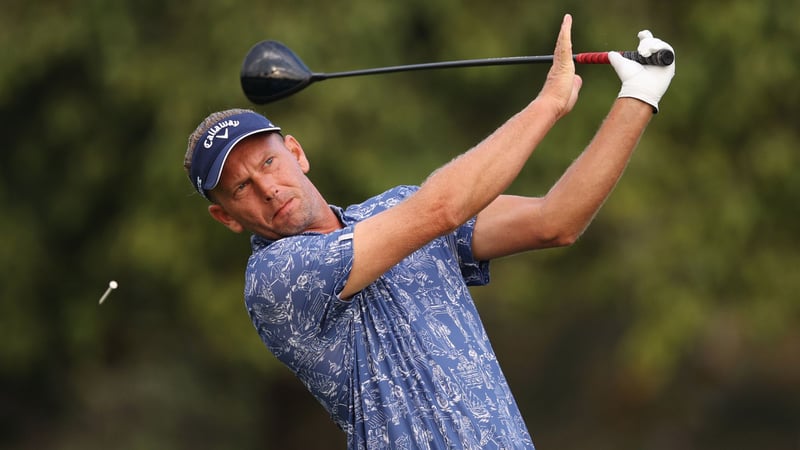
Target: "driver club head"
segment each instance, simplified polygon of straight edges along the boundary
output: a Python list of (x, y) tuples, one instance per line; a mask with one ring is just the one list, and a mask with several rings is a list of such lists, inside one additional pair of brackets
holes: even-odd
[(258, 104), (265, 104), (291, 95), (304, 88), (312, 82), (312, 72), (293, 51), (280, 42), (269, 40), (258, 43), (251, 48), (245, 58), (242, 66), (240, 78), (242, 88), (247, 98), (252, 102)]

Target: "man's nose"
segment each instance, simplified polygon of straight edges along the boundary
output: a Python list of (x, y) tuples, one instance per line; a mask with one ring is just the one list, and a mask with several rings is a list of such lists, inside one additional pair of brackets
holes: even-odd
[(254, 182), (256, 186), (258, 192), (262, 197), (266, 201), (270, 201), (275, 198), (278, 193), (278, 189), (277, 185), (273, 176), (267, 174), (263, 174), (255, 179)]

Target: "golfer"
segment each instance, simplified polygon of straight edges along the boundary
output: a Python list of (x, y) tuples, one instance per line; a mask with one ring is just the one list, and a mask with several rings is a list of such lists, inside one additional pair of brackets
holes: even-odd
[[(194, 187), (210, 202), (209, 215), (234, 232), (251, 232), (252, 255), (247, 263), (244, 292), (246, 307), (259, 336), (275, 356), (289, 367), (315, 396), (346, 435), (349, 449), (532, 449), (533, 442), (485, 332), (467, 286), (488, 283), (490, 259), (536, 249), (569, 245), (578, 239), (614, 187), (674, 74), (674, 64), (667, 67), (643, 66), (613, 53), (610, 60), (623, 85), (597, 135), (543, 198), (502, 195), (552, 126), (575, 106), (582, 83), (572, 61), (571, 16), (563, 19), (547, 79), (535, 99), (479, 144), (431, 174), (420, 186), (398, 186), (347, 209), (330, 205), (307, 177), (311, 166), (299, 141), (260, 115), (244, 109), (213, 113), (191, 134), (184, 164)], [(670, 46), (643, 30), (638, 51), (645, 55)]]

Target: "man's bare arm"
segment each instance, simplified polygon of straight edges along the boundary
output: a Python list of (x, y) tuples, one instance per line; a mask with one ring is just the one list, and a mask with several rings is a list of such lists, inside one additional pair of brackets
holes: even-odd
[(451, 231), (482, 210), (499, 196), (513, 181), (533, 151), (557, 120), (569, 112), (577, 100), (582, 80), (575, 74), (570, 33), (571, 16), (564, 17), (554, 53), (554, 61), (544, 85), (536, 99), (473, 149), (463, 154), (432, 174), (415, 194), (400, 204), (357, 224), (354, 233), (354, 262), (349, 278), (339, 297), (348, 298), (371, 283), (399, 261), (435, 238)]
[(478, 214), (473, 240), (473, 253), (478, 260), (487, 260), (528, 250), (569, 245), (579, 238), (610, 194), (623, 173), (640, 138), (653, 114), (651, 105), (627, 97), (616, 100), (611, 110), (592, 141), (543, 198), (532, 198), (509, 196), (501, 196)]

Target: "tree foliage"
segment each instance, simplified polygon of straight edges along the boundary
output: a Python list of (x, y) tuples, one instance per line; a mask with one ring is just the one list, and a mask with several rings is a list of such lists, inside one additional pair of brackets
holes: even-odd
[[(207, 113), (232, 107), (253, 107), (299, 138), (313, 163), (310, 175), (331, 203), (348, 205), (398, 183), (419, 184), (434, 169), (480, 140), (535, 96), (546, 75), (546, 66), (459, 69), (325, 81), (276, 104), (249, 106), (237, 81), (241, 60), (251, 45), (266, 38), (284, 41), (316, 72), (430, 61), (551, 53), (561, 15), (573, 13), (575, 51), (635, 48), (637, 31), (647, 27), (676, 47), (677, 74), (619, 186), (580, 241), (570, 248), (537, 252), (494, 261), (492, 285), (474, 290), (490, 336), (537, 445), (547, 448), (795, 448), (800, 440), (800, 286), (797, 230), (800, 224), (799, 117), (800, 4), (789, 0), (668, 2), (487, 2), (465, 5), (452, 0), (392, 2), (345, 1), (247, 2), (231, 0), (187, 4), (149, 1), (11, 2), (0, 16), (0, 106), (4, 143), (0, 158), (0, 217), (2, 281), (0, 285), (0, 446), (21, 449), (169, 449), (344, 448), (344, 440), (314, 401), (261, 344), (244, 311), (241, 295), (248, 240), (213, 223), (181, 170), (187, 136)], [(542, 195), (588, 142), (617, 93), (619, 81), (607, 65), (578, 67), (585, 82), (578, 105), (549, 135), (511, 190), (518, 194)], [(121, 285), (100, 308), (96, 302), (112, 278)]]

